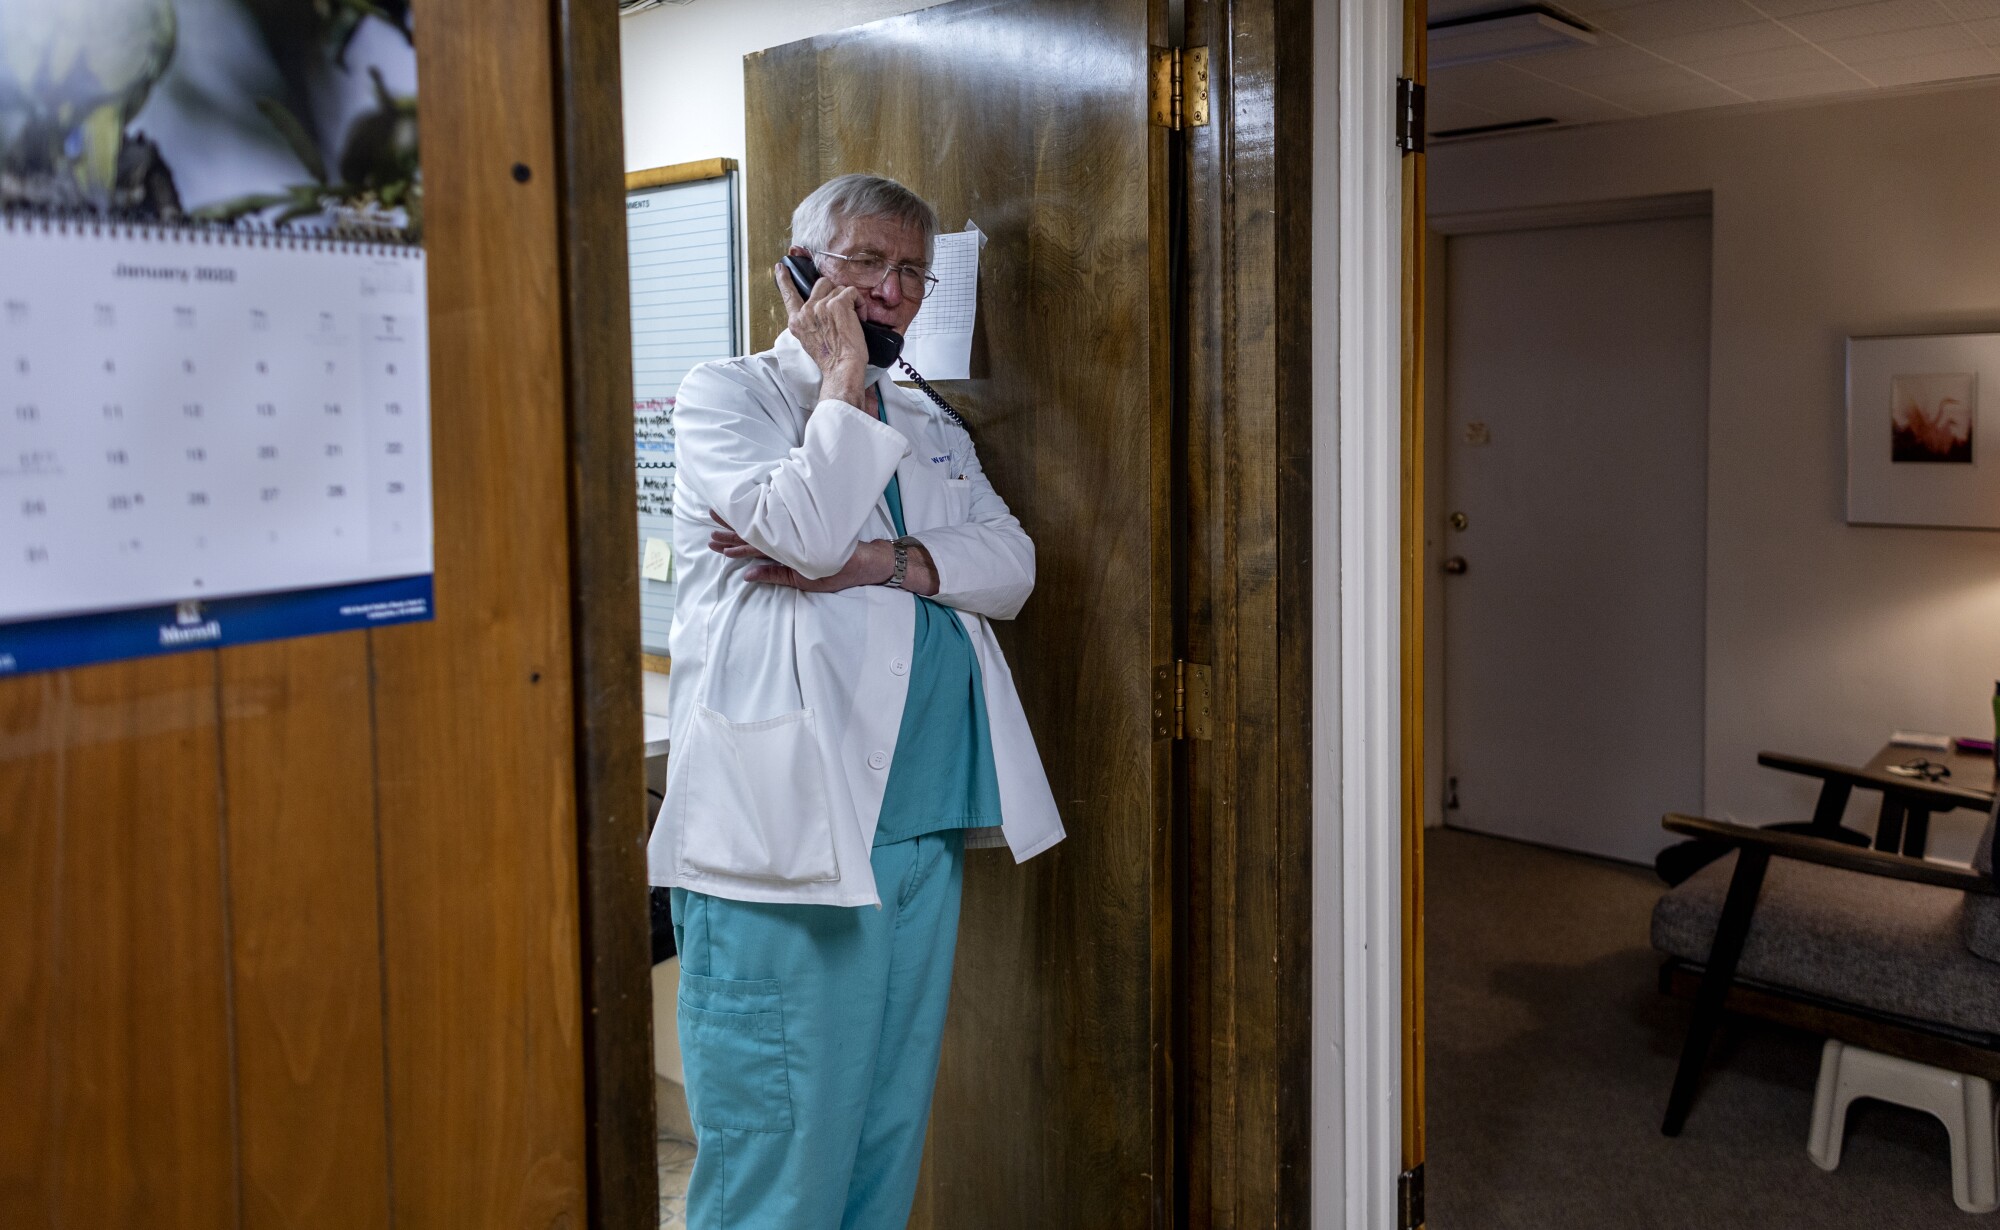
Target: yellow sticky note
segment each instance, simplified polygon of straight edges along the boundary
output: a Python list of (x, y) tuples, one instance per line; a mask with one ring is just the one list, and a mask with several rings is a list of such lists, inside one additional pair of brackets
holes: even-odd
[(645, 542), (645, 549), (641, 576), (648, 581), (669, 582), (672, 578), (672, 555), (670, 545), (661, 538), (648, 537)]

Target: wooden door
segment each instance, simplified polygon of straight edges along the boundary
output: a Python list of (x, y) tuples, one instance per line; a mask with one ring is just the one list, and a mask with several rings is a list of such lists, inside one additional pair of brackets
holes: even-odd
[(914, 1225), (961, 1230), (1023, 1226), (1101, 1229), (1168, 1225), (1173, 1175), (1169, 1055), (1171, 936), (1167, 779), (1171, 745), (1152, 733), (1153, 670), (1170, 660), (1168, 481), (1170, 415), (1166, 131), (1148, 127), (1147, 49), (1164, 38), (1159, 0), (964, 0), (749, 57), (747, 187), (753, 347), (768, 346), (783, 322), (768, 270), (783, 250), (792, 206), (831, 175), (865, 169), (896, 177), (937, 204), (948, 230), (973, 220), (991, 239), (983, 253), (973, 379), (942, 386), (970, 422), (985, 468), (1038, 544), (1038, 588), (1019, 619), (999, 629), (1069, 831), (1068, 841), (1021, 867), (1000, 851), (971, 856), (948, 1034)]
[[(421, 0), (417, 33), (427, 221), (435, 507), (436, 620), (0, 680), (0, 1225), (66, 1228), (584, 1226), (587, 1217), (651, 1212), (651, 1128), (647, 1103), (605, 1092), (622, 1083), (649, 1096), (631, 427), (619, 196), (616, 26), (611, 7), (518, 0)], [(590, 1135), (586, 1106), (639, 1109), (637, 1133)]]

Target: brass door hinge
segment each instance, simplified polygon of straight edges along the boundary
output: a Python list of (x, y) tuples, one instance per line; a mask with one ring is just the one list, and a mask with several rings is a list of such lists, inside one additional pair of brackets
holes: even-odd
[(1211, 740), (1213, 736), (1212, 673), (1209, 666), (1177, 661), (1171, 665), (1156, 668), (1153, 701), (1153, 731), (1155, 739), (1173, 739)]
[(1172, 130), (1208, 125), (1210, 109), (1210, 68), (1209, 47), (1192, 48), (1156, 48), (1151, 52), (1149, 97), (1151, 125)]

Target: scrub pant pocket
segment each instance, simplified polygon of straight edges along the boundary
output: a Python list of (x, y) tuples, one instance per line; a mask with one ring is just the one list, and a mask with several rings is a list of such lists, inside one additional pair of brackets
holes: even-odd
[(732, 980), (682, 973), (677, 1008), (692, 1118), (701, 1127), (759, 1132), (788, 1132), (794, 1127), (780, 984), (775, 980)]

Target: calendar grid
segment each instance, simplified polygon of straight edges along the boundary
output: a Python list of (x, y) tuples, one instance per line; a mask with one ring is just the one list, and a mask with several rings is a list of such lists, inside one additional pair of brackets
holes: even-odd
[[(0, 265), (8, 274), (0, 300), (0, 659), (26, 639), (47, 648), (48, 621), (172, 606), (195, 604), (423, 578), (427, 616), (432, 529), (424, 254), (418, 247), (355, 238), (9, 216), (0, 223)], [(179, 647), (169, 626), (159, 633), (162, 648)]]

